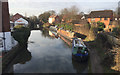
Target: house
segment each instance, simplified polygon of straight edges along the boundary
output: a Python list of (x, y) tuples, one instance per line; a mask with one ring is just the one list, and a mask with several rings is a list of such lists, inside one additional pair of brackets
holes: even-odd
[(111, 22), (112, 20), (113, 22), (113, 11), (111, 10), (103, 10), (101, 11), (91, 11), (91, 12), (88, 17), (88, 21), (90, 24), (96, 22), (98, 22), (99, 21), (104, 23), (107, 29), (108, 27), (109, 29), (109, 26)]
[[(12, 37), (11, 34), (10, 27), (9, 14), (8, 4), (8, 0), (1, 0), (0, 3), (0, 51), (7, 51), (11, 50), (11, 48), (17, 44), (13, 43), (11, 43), (15, 41)], [(13, 39), (13, 41), (11, 40)]]
[(9, 19), (13, 22), (14, 22), (20, 18), (24, 18), (21, 14), (17, 13), (14, 15), (12, 15), (14, 16)]
[(29, 23), (28, 22), (23, 16), (18, 13), (16, 14), (12, 17), (11, 16), (10, 21), (11, 29), (13, 29), (13, 27), (19, 25), (24, 25), (22, 26), (27, 27)]
[(49, 23), (51, 24), (56, 23), (60, 23), (60, 19), (58, 15), (57, 16), (53, 15), (49, 17)]
[(22, 25), (26, 27), (28, 26), (28, 21), (22, 18), (20, 18), (14, 22), (15, 26), (20, 25)]

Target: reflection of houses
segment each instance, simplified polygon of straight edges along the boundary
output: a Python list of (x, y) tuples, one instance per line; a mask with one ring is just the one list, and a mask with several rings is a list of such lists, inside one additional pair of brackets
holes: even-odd
[(53, 15), (49, 17), (49, 23), (51, 24), (56, 23), (60, 23), (60, 19), (59, 16), (57, 16)]
[(8, 1), (6, 0), (5, 1), (4, 0), (0, 1), (0, 51), (3, 50), (3, 51), (6, 50), (4, 51), (9, 50), (16, 44), (12, 43), (12, 39), (13, 39), (11, 35), (10, 28), (9, 14), (8, 3)]
[(22, 25), (26, 27), (28, 26), (28, 21), (26, 20), (25, 19), (23, 16), (17, 13), (18, 14), (16, 14), (10, 19), (11, 21), (10, 20), (11, 28), (12, 30), (13, 28), (13, 27), (18, 25)]
[(107, 29), (108, 27), (109, 29), (109, 26), (111, 22), (113, 19), (113, 11), (111, 10), (105, 10), (101, 11), (91, 11), (91, 12), (88, 17), (88, 21), (90, 24), (94, 22), (98, 22), (99, 21), (104, 23)]

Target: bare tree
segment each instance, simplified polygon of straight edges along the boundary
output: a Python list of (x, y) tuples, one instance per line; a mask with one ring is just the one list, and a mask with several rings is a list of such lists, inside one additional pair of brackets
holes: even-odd
[(72, 20), (70, 19), (75, 19), (76, 15), (80, 14), (79, 13), (79, 9), (75, 6), (73, 6), (69, 8), (65, 8), (61, 10), (60, 14), (63, 18), (65, 21)]

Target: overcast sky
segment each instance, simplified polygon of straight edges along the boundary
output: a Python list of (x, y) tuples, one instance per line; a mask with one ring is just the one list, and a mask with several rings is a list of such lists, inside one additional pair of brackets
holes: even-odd
[(89, 10), (106, 10), (104, 9), (115, 10), (118, 6), (118, 4), (119, 0), (8, 0), (9, 2), (9, 7), (10, 13), (15, 14), (15, 13), (19, 13), (23, 15), (25, 15), (26, 12), (27, 16), (37, 15), (35, 16), (37, 16), (42, 13), (49, 10), (54, 10), (58, 13), (59, 13), (61, 9), (68, 7), (70, 7), (74, 5), (78, 7), (80, 11), (81, 11), (86, 13), (91, 11)]

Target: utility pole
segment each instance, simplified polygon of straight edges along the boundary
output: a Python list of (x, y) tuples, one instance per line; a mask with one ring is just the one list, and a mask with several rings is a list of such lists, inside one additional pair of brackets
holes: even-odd
[(120, 27), (120, 0), (118, 3), (118, 15), (117, 13), (118, 20), (118, 24)]

